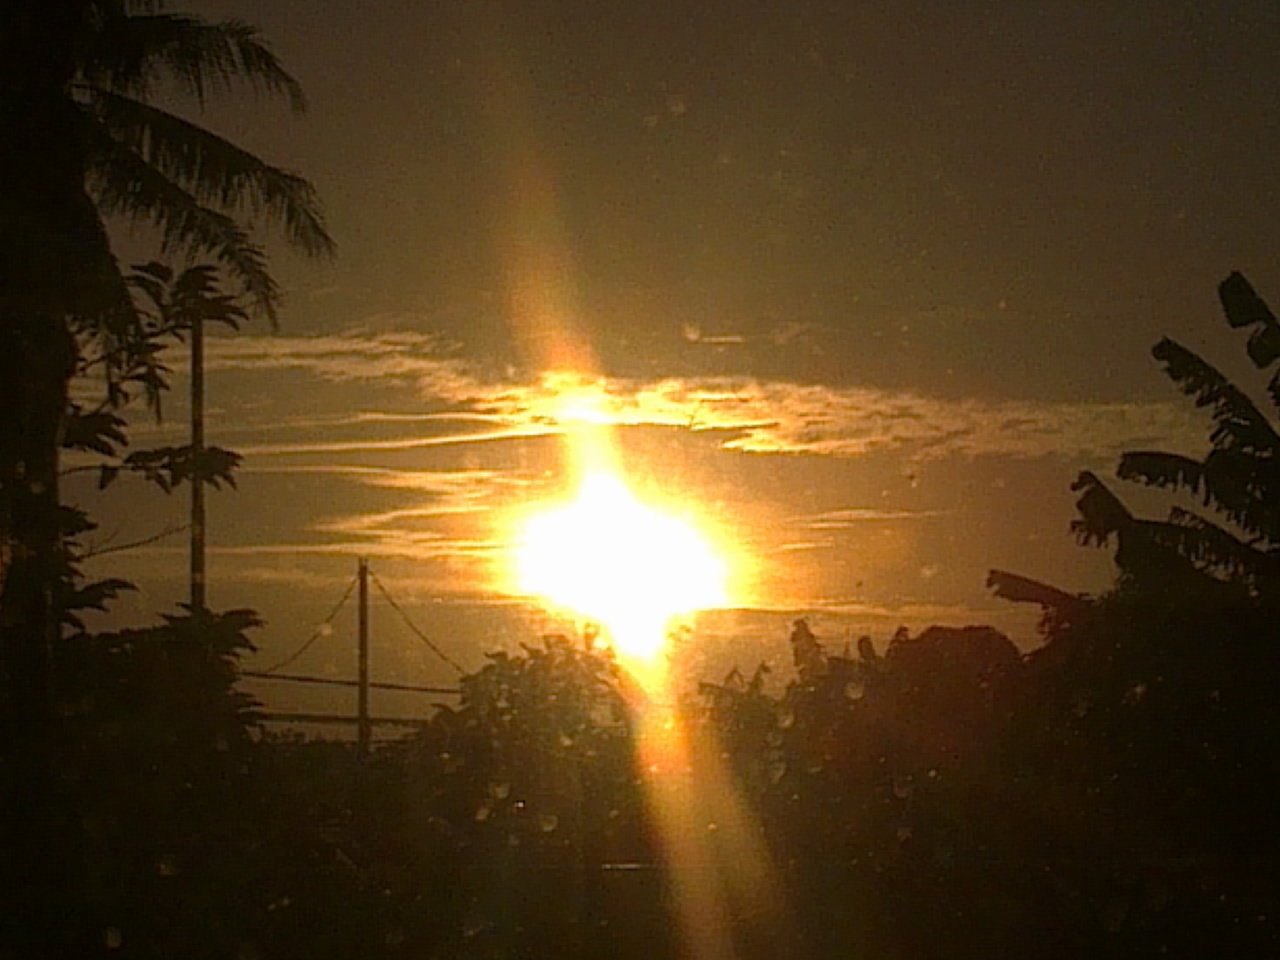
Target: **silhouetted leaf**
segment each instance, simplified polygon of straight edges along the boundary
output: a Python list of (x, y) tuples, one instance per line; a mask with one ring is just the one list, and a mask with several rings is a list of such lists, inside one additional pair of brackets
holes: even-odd
[(62, 445), (64, 449), (98, 453), (107, 456), (114, 456), (119, 447), (127, 445), (124, 419), (110, 411), (85, 412), (79, 405), (72, 405), (65, 415)]
[(1089, 471), (1082, 471), (1070, 488), (1082, 494), (1076, 503), (1080, 518), (1072, 523), (1072, 530), (1080, 541), (1087, 545), (1106, 545), (1112, 536), (1121, 535), (1130, 527), (1133, 519), (1132, 515), (1124, 505), (1096, 475)]
[(1265, 456), (1280, 456), (1280, 439), (1272, 426), (1246, 395), (1232, 384), (1218, 371), (1195, 354), (1166, 337), (1153, 348), (1153, 355), (1165, 365), (1166, 373), (1177, 383), (1184, 393), (1194, 398), (1197, 406), (1211, 407), (1215, 426), (1210, 439), (1217, 447), (1237, 449)]
[(1122, 454), (1117, 474), (1121, 479), (1138, 481), (1152, 487), (1184, 489), (1196, 494), (1203, 494), (1204, 468), (1202, 463), (1189, 457), (1156, 451), (1133, 451)]
[(1258, 323), (1268, 326), (1276, 326), (1276, 319), (1266, 304), (1257, 294), (1247, 279), (1239, 271), (1231, 273), (1219, 286), (1218, 294), (1227, 321), (1233, 328), (1240, 328)]
[(1272, 325), (1258, 330), (1250, 337), (1247, 343), (1247, 352), (1251, 359), (1257, 367), (1264, 368), (1273, 363), (1280, 355), (1280, 326)]

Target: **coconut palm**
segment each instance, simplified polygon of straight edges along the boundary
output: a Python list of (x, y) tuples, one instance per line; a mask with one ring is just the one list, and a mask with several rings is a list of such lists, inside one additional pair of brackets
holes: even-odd
[(158, 226), (165, 254), (209, 257), (221, 265), (257, 311), (274, 320), (279, 296), (253, 228), (268, 220), (281, 226), (288, 242), (309, 256), (329, 254), (333, 249), (311, 184), (156, 104), (160, 94), (184, 93), (202, 108), (209, 98), (238, 90), (284, 98), (296, 112), (306, 107), (300, 87), (250, 25), (237, 21), (210, 22), (165, 11), (159, 0), (9, 0), (0, 40), (0, 225), (0, 616), (6, 667), (11, 676), (40, 673), (38, 643), (19, 642), (19, 637), (53, 639), (56, 617), (49, 600), (58, 552), (58, 451), (79, 339), (90, 335), (125, 347), (140, 334), (135, 310), (109, 244), (106, 222), (121, 217)]

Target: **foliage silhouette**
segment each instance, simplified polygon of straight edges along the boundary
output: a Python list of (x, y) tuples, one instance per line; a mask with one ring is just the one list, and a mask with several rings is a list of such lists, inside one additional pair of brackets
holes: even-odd
[[(1117, 561), (1126, 572), (1154, 563), (1167, 573), (1175, 557), (1196, 571), (1244, 586), (1251, 592), (1273, 592), (1280, 583), (1280, 507), (1280, 436), (1273, 421), (1238, 387), (1193, 352), (1166, 337), (1153, 348), (1153, 356), (1162, 363), (1167, 374), (1199, 407), (1208, 408), (1213, 422), (1210, 452), (1201, 459), (1158, 451), (1136, 451), (1123, 454), (1117, 473), (1120, 479), (1191, 494), (1217, 515), (1217, 520), (1174, 506), (1165, 522), (1135, 518), (1096, 475), (1082, 473), (1074, 488), (1081, 491), (1080, 516), (1073, 529), (1084, 543), (1106, 543), (1113, 535), (1118, 541)], [(1280, 355), (1276, 348), (1280, 326), (1245, 278), (1235, 272), (1220, 285), (1219, 296), (1231, 327), (1257, 326), (1248, 344), (1249, 356), (1260, 370), (1272, 365)], [(1280, 413), (1280, 369), (1269, 380), (1268, 391), (1276, 411)]]
[[(248, 219), (280, 222), (290, 243), (309, 255), (332, 250), (311, 186), (298, 176), (271, 166), (210, 132), (153, 105), (159, 83), (168, 77), (202, 107), (209, 96), (244, 86), (256, 94), (283, 95), (297, 111), (304, 105), (298, 85), (248, 25), (235, 21), (212, 23), (164, 12), (160, 0), (10, 0), (0, 38), (0, 233), (0, 454), (0, 752), (7, 767), (2, 817), (6, 824), (14, 915), (30, 917), (32, 930), (56, 930), (55, 902), (66, 870), (41, 852), (57, 829), (46, 806), (57, 779), (50, 763), (54, 719), (51, 653), (60, 639), (61, 615), (57, 607), (66, 572), (59, 476), (60, 450), (68, 433), (80, 445), (111, 440), (122, 372), (116, 361), (145, 360), (150, 331), (134, 305), (110, 247), (104, 218), (124, 216), (159, 226), (166, 253), (209, 254), (225, 267), (258, 308), (274, 319), (278, 296), (262, 251), (243, 224)], [(102, 343), (108, 407), (91, 422), (68, 427), (70, 384), (86, 341)], [(57, 942), (32, 943), (33, 954), (60, 954)]]
[[(71, 470), (97, 472), (99, 490), (113, 484), (122, 473), (137, 475), (167, 493), (183, 483), (201, 482), (216, 487), (235, 486), (235, 471), (242, 458), (232, 451), (209, 445), (197, 453), (191, 445), (162, 447), (122, 453), (129, 441), (123, 407), (137, 396), (130, 385), (141, 386), (158, 418), (161, 410), (161, 397), (169, 386), (163, 352), (186, 335), (195, 321), (222, 323), (234, 329), (246, 317), (236, 298), (220, 292), (214, 268), (207, 265), (192, 266), (177, 275), (166, 265), (151, 263), (139, 267), (127, 278), (131, 287), (142, 291), (151, 306), (139, 312), (145, 321), (140, 338), (119, 357), (104, 356), (111, 344), (82, 342), (78, 376), (87, 377), (98, 367), (112, 366), (120, 375), (108, 383), (109, 391), (97, 407), (87, 410), (75, 403), (69, 405), (63, 449), (102, 457), (101, 463), (76, 467)], [(95, 552), (83, 544), (83, 538), (98, 527), (83, 508), (60, 506), (61, 558), (54, 588), (54, 606), (64, 627), (83, 633), (79, 610), (105, 610), (106, 604), (131, 586), (117, 577), (84, 584), (80, 564)]]
[[(1011, 787), (1054, 812), (1033, 829), (1077, 854), (1059, 866), (1078, 891), (1093, 890), (1092, 923), (1106, 934), (1099, 948), (1125, 956), (1270, 955), (1280, 942), (1269, 908), (1280, 892), (1267, 865), (1280, 850), (1266, 785), (1280, 773), (1273, 745), (1280, 729), (1273, 688), (1280, 662), (1276, 640), (1277, 586), (1275, 509), (1280, 441), (1273, 423), (1243, 391), (1190, 351), (1166, 338), (1152, 351), (1181, 390), (1211, 413), (1210, 452), (1201, 459), (1150, 450), (1125, 453), (1118, 468), (1120, 478), (1196, 497), (1209, 512), (1205, 516), (1175, 505), (1165, 521), (1138, 518), (1100, 478), (1089, 472), (1077, 479), (1080, 517), (1072, 526), (1083, 543), (1116, 544), (1118, 586), (1099, 598), (1076, 596), (995, 571), (989, 581), (1001, 596), (1042, 605), (1046, 644), (1029, 656), (1024, 679), (1008, 702), (1012, 718), (1004, 756)], [(1232, 328), (1256, 327), (1247, 351), (1258, 368), (1277, 361), (1275, 319), (1244, 278), (1235, 273), (1219, 287), (1220, 300)], [(1274, 373), (1267, 388), (1274, 404), (1279, 398)]]
[(258, 702), (235, 687), (237, 659), (254, 650), (245, 633), (259, 623), (251, 612), (240, 610), (219, 614), (166, 616), (161, 626), (82, 638), (60, 660), (59, 709), (62, 714), (60, 770), (70, 782), (62, 798), (82, 828), (76, 881), (83, 901), (63, 904), (64, 920), (81, 948), (100, 945), (110, 930), (126, 956), (233, 956), (253, 916), (243, 903), (255, 880), (253, 850), (265, 842), (252, 790)]
[[(165, 253), (209, 254), (225, 267), (254, 305), (274, 320), (278, 294), (264, 255), (240, 220), (270, 220), (282, 224), (288, 242), (309, 255), (327, 254), (333, 249), (310, 184), (247, 153), (219, 136), (153, 105), (158, 84), (168, 77), (202, 107), (209, 97), (245, 87), (256, 94), (282, 95), (296, 111), (305, 106), (300, 88), (250, 26), (237, 21), (215, 23), (164, 12), (162, 3), (88, 0), (51, 4), (38, 0), (14, 0), (0, 42), (0, 113), (6, 183), (0, 216), (0, 405), (7, 413), (0, 439), (0, 627), (6, 647), (5, 661), (27, 689), (38, 691), (45, 687), (41, 640), (53, 642), (56, 616), (50, 605), (50, 585), (58, 572), (58, 453), (69, 407), (67, 392), (83, 339), (105, 340), (107, 397), (115, 407), (121, 355), (135, 360), (153, 332), (139, 315), (111, 253), (103, 218), (121, 215), (160, 226)], [(41, 710), (38, 701), (15, 693), (21, 712)]]

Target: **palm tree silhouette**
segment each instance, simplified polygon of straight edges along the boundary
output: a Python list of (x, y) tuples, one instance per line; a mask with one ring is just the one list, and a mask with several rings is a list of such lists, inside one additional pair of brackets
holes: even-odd
[(244, 88), (258, 95), (283, 97), (296, 112), (306, 108), (300, 87), (250, 25), (237, 21), (212, 22), (165, 12), (162, 0), (10, 0), (0, 41), (0, 272), (0, 644), (10, 677), (38, 686), (47, 667), (39, 648), (54, 641), (57, 620), (50, 585), (58, 567), (58, 449), (79, 337), (87, 334), (124, 344), (140, 337), (137, 314), (109, 244), (105, 220), (120, 216), (159, 227), (164, 254), (206, 255), (222, 266), (255, 309), (274, 321), (279, 297), (263, 250), (248, 227), (268, 220), (280, 225), (289, 243), (311, 257), (334, 250), (311, 183), (156, 105), (157, 93), (178, 89), (202, 108), (209, 98)]

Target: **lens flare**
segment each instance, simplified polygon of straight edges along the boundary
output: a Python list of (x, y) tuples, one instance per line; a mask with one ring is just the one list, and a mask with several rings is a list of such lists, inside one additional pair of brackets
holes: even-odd
[(688, 521), (637, 499), (622, 480), (611, 473), (591, 472), (584, 478), (575, 499), (565, 506), (532, 515), (524, 524), (516, 554), (516, 577), (520, 589), (587, 618), (602, 627), (621, 654), (648, 661), (661, 651), (671, 619), (698, 610), (727, 604), (727, 569), (706, 538)]

